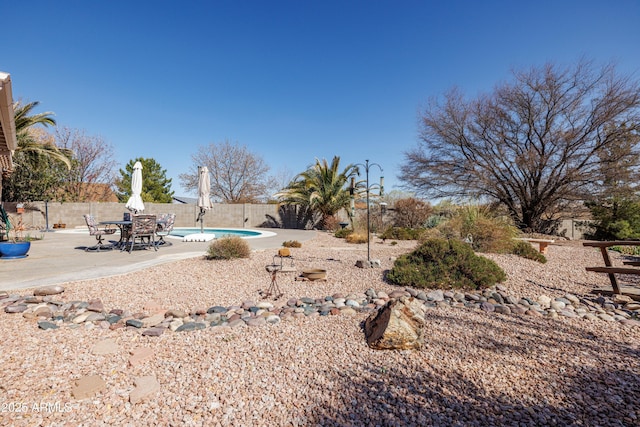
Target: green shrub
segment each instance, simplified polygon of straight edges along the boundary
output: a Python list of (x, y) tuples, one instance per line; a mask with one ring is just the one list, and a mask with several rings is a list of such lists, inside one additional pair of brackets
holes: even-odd
[(208, 260), (217, 259), (249, 258), (251, 251), (249, 245), (241, 238), (237, 236), (233, 236), (229, 237), (224, 237), (217, 239), (210, 244), (206, 257)]
[(589, 225), (591, 229), (590, 232), (585, 233), (585, 238), (597, 240), (611, 240), (634, 239), (640, 238), (640, 201), (635, 197), (611, 197), (596, 202), (590, 201), (585, 204), (590, 210), (593, 220)]
[(283, 248), (284, 247), (293, 248), (298, 248), (302, 247), (302, 244), (296, 240), (291, 240), (293, 241), (286, 241), (282, 243)]
[(530, 243), (526, 241), (519, 240), (514, 243), (512, 248), (511, 253), (521, 257), (537, 261), (541, 263), (546, 263), (547, 261), (545, 256), (533, 247)]
[(439, 225), (447, 220), (447, 218), (441, 215), (430, 215), (426, 220), (424, 223), (424, 227), (430, 229), (437, 227)]
[(470, 246), (457, 240), (437, 239), (429, 239), (411, 253), (403, 255), (396, 259), (393, 268), (387, 273), (387, 279), (392, 283), (403, 286), (410, 286), (422, 288), (440, 288), (483, 289), (506, 280), (506, 273), (494, 262), (475, 254)]
[(382, 239), (410, 240), (419, 240), (421, 233), (425, 230), (421, 228), (417, 229), (402, 227), (388, 227), (379, 237)]
[(636, 246), (621, 246), (617, 245), (619, 246), (612, 246), (608, 249), (612, 251), (618, 252), (624, 255), (639, 256), (640, 256), (640, 247)]
[(334, 235), (335, 235), (336, 238), (345, 238), (350, 234), (354, 232), (354, 230), (350, 228), (343, 228), (336, 230)]

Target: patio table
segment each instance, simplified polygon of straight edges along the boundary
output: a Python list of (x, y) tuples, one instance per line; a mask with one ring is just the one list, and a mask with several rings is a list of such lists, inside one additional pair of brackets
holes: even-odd
[(120, 230), (120, 238), (118, 242), (114, 246), (121, 248), (125, 241), (132, 224), (132, 220), (109, 220), (107, 221), (102, 221), (98, 224), (103, 225), (116, 225)]
[[(128, 239), (128, 235), (132, 225), (133, 221), (131, 220), (108, 220), (106, 221), (102, 221), (98, 224), (103, 225), (116, 225), (120, 230), (120, 237), (119, 241), (114, 245), (117, 247), (122, 248)], [(165, 221), (157, 220), (156, 222), (159, 226), (159, 224), (165, 224)]]

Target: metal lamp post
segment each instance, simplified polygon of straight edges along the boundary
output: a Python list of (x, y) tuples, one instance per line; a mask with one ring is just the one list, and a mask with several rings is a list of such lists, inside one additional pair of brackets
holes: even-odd
[[(379, 188), (379, 195), (382, 196), (384, 192), (384, 176), (380, 175), (380, 184), (369, 184), (369, 172), (371, 167), (375, 166), (379, 168), (381, 173), (383, 173), (383, 168), (379, 164), (375, 163), (369, 163), (369, 160), (367, 159), (364, 164), (355, 164), (355, 166), (363, 166), (365, 170), (366, 180), (366, 197), (367, 219), (367, 261), (371, 262), (370, 255), (370, 192), (372, 189)], [(351, 182), (352, 188), (352, 198), (355, 191), (355, 184), (353, 178)], [(353, 210), (353, 203), (352, 208)]]

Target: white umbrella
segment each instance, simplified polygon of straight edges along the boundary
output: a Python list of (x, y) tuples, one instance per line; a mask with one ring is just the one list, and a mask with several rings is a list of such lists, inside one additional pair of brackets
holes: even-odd
[(137, 161), (134, 166), (132, 175), (131, 184), (132, 194), (125, 206), (128, 209), (136, 213), (144, 211), (145, 207), (143, 201), (141, 197), (142, 187), (142, 166), (141, 162)]
[(201, 222), (201, 234), (203, 231), (203, 217), (206, 210), (212, 208), (212, 204), (210, 198), (210, 179), (208, 169), (205, 165), (204, 167), (199, 168), (198, 193), (198, 200), (197, 205), (200, 209), (200, 212), (197, 219)]

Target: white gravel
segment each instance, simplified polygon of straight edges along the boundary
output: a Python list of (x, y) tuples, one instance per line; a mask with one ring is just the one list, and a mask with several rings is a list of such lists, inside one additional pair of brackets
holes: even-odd
[[(187, 426), (405, 425), (640, 425), (640, 328), (613, 322), (563, 318), (553, 319), (491, 313), (463, 308), (429, 308), (425, 346), (421, 351), (376, 351), (367, 347), (360, 324), (367, 315), (291, 319), (275, 325), (239, 328), (212, 328), (186, 333), (168, 332), (159, 337), (147, 337), (134, 330), (72, 329), (42, 330), (21, 315), (0, 313), (3, 340), (0, 344), (0, 424), (10, 426), (59, 425), (183, 425)], [(189, 259), (114, 278), (65, 283), (62, 301), (101, 299), (106, 309), (118, 308), (140, 313), (155, 303), (167, 309), (180, 309), (190, 312), (216, 305), (237, 305), (247, 300), (259, 301), (258, 290), (267, 288), (271, 280), (265, 269), (275, 251), (254, 252), (250, 259), (224, 262)], [(389, 292), (396, 289), (382, 280), (383, 271), (392, 266), (394, 257), (413, 248), (414, 242), (372, 242), (371, 254), (382, 261), (382, 269), (358, 269), (354, 261), (366, 257), (366, 245), (350, 245), (321, 232), (301, 248), (292, 250), (296, 269), (319, 267), (328, 269), (327, 282), (294, 282), (295, 273), (279, 275), (278, 282), (285, 294), (278, 304), (295, 297), (320, 297), (337, 293), (361, 293), (370, 288)], [(546, 265), (513, 256), (489, 255), (509, 274), (505, 287), (515, 297), (584, 295), (608, 282), (606, 275), (585, 272), (585, 266), (603, 264), (599, 251), (574, 244), (550, 246)], [(71, 392), (77, 379), (96, 374), (106, 382), (106, 388), (91, 398), (76, 400)], [(129, 401), (138, 377), (157, 378), (161, 391), (134, 405)], [(149, 360), (132, 367), (128, 362), (132, 350), (147, 346), (155, 353)], [(106, 339), (114, 340), (120, 350), (104, 356), (91, 353), (92, 346)]]

